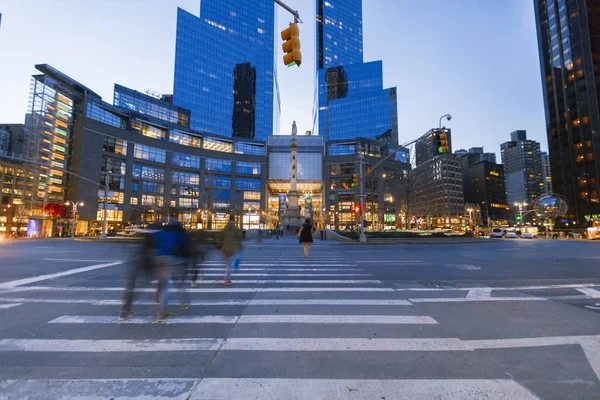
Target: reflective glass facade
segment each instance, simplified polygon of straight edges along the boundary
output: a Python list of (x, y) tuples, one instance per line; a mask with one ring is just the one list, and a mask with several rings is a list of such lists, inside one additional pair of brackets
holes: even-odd
[(537, 26), (538, 46), (541, 66), (549, 150), (549, 159), (553, 191), (566, 197), (569, 205), (569, 222), (581, 225), (589, 225), (589, 218), (598, 219), (600, 211), (600, 142), (597, 137), (600, 127), (600, 91), (598, 85), (600, 81), (600, 7), (599, 1), (586, 0), (534, 0)]
[(274, 48), (275, 6), (273, 0), (255, 0), (250, 2), (241, 0), (202, 0), (199, 18), (181, 9), (178, 10), (174, 87), (174, 103), (191, 111), (191, 129), (222, 135), (264, 140), (278, 129), (279, 107), (279, 97), (277, 91)]
[(397, 99), (396, 88), (383, 89), (382, 61), (363, 63), (362, 36), (362, 0), (317, 0), (316, 46), (317, 52), (317, 88), (313, 113), (313, 131), (328, 141), (361, 137), (371, 139), (389, 133), (393, 144), (398, 142), (397, 111)]
[(317, 64), (317, 69), (322, 69), (331, 66), (354, 64), (363, 62), (362, 10), (362, 0), (316, 0), (316, 10)]

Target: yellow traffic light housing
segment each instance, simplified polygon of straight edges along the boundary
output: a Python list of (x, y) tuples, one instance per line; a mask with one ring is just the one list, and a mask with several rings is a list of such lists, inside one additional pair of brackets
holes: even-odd
[(302, 61), (302, 57), (300, 49), (299, 29), (297, 23), (290, 23), (288, 28), (281, 32), (281, 36), (284, 41), (282, 48), (285, 53), (283, 59), (285, 65), (289, 67), (295, 65), (300, 66)]
[(437, 134), (437, 150), (438, 154), (447, 153), (449, 152), (448, 142), (446, 133), (441, 132)]

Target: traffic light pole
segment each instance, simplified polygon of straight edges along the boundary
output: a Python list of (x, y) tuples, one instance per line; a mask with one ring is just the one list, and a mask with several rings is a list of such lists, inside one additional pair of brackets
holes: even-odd
[(299, 22), (302, 23), (302, 21), (297, 10), (294, 10), (290, 7), (281, 1), (279, 0), (274, 0), (274, 2), (283, 8), (287, 11), (291, 13), (294, 17), (294, 22), (297, 23)]
[(363, 151), (362, 146), (358, 146), (359, 171), (359, 185), (360, 211), (360, 231), (359, 242), (366, 242), (365, 228), (364, 223), (365, 197), (364, 182), (365, 175), (363, 175), (364, 154)]

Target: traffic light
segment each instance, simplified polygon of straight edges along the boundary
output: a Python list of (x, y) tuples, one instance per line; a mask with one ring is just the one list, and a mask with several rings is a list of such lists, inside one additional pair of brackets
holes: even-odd
[(288, 28), (281, 32), (281, 36), (284, 41), (282, 48), (285, 53), (283, 59), (285, 65), (289, 67), (295, 65), (300, 66), (302, 61), (302, 57), (300, 49), (299, 30), (297, 23), (290, 23)]
[(361, 208), (360, 204), (356, 204), (354, 207), (354, 212), (356, 215), (360, 215), (361, 213)]
[(358, 186), (358, 176), (357, 174), (353, 174), (352, 177), (352, 183), (351, 187), (353, 188), (357, 188)]
[(447, 138), (447, 134), (443, 132), (436, 133), (437, 149), (438, 154), (447, 153), (449, 152), (448, 142)]

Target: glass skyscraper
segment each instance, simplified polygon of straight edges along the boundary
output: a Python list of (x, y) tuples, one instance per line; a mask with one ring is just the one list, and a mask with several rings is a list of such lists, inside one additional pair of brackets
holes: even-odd
[(192, 129), (221, 135), (262, 140), (277, 132), (279, 125), (279, 96), (276, 78), (275, 55), (275, 6), (273, 0), (201, 0), (200, 18), (178, 8), (173, 103), (191, 111), (190, 125)]
[(362, 0), (316, 0), (316, 46), (317, 88), (313, 113), (314, 131), (328, 140), (350, 139), (360, 137), (375, 139), (383, 134), (390, 132), (394, 142), (398, 142), (397, 111), (397, 97), (396, 88), (383, 89), (382, 61), (363, 63)]
[(600, 131), (600, 40), (600, 4), (593, 0), (534, 0), (537, 26), (539, 55), (541, 68), (552, 184), (553, 191), (566, 197), (569, 205), (569, 222), (581, 225), (592, 225), (592, 219), (597, 225), (600, 218), (600, 141), (597, 136)]

